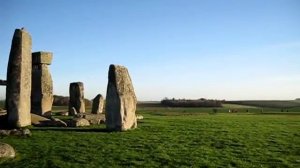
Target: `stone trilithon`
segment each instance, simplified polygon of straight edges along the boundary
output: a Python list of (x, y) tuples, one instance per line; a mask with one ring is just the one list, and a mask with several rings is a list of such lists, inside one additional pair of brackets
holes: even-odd
[(53, 83), (50, 71), (49, 70), (48, 65), (50, 65), (52, 61), (52, 53), (48, 52), (34, 52), (36, 53), (32, 53), (32, 82), (31, 103), (31, 112), (40, 115), (46, 115), (51, 114), (52, 107), (53, 101)]

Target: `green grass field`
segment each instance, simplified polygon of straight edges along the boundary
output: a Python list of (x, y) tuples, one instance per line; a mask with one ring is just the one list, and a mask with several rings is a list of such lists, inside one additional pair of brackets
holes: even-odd
[[(104, 125), (82, 128), (31, 128), (33, 136), (29, 138), (11, 137), (2, 137), (0, 141), (11, 144), (17, 150), (17, 157), (14, 159), (0, 160), (0, 167), (38, 167), (36, 168), (45, 167), (113, 167), (300, 167), (300, 114), (295, 111), (291, 113), (270, 114), (273, 109), (266, 109), (264, 114), (254, 110), (259, 108), (249, 108), (248, 112), (243, 111), (236, 113), (228, 113), (227, 109), (233, 107), (220, 108), (217, 113), (212, 113), (212, 108), (182, 108), (148, 107), (144, 106), (138, 108), (138, 114), (144, 115), (144, 119), (139, 123), (137, 129), (126, 132), (106, 132)], [(237, 106), (240, 109), (248, 109), (248, 107)], [(56, 111), (65, 110), (65, 108), (56, 108)]]

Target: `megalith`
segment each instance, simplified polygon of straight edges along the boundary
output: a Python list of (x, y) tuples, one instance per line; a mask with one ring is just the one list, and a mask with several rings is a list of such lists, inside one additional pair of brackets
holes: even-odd
[(93, 100), (92, 109), (91, 113), (96, 114), (103, 113), (104, 101), (103, 96), (100, 94), (98, 94)]
[(68, 115), (71, 116), (76, 116), (77, 115), (77, 111), (76, 111), (75, 107), (71, 107), (73, 108), (69, 109)]
[(109, 69), (108, 78), (108, 84), (107, 88), (105, 112), (106, 112), (106, 129), (113, 131), (125, 131), (137, 127), (137, 123), (136, 114), (135, 115), (137, 101), (136, 97), (130, 76), (126, 67), (118, 65), (110, 65)]
[(46, 115), (51, 114), (52, 107), (53, 101), (53, 83), (50, 71), (49, 70), (48, 65), (50, 65), (52, 61), (53, 56), (51, 52), (36, 52), (32, 53), (32, 81), (31, 102), (31, 112), (40, 115)]
[(75, 83), (70, 83), (69, 92), (69, 112), (71, 112), (73, 107), (76, 109), (77, 113), (84, 113), (85, 111), (84, 93), (84, 86), (82, 82), (73, 82)]
[(32, 42), (31, 37), (29, 33), (23, 29), (16, 29), (12, 41), (11, 50), (10, 52), (7, 70), (7, 75), (6, 98), (6, 105), (8, 116), (8, 124), (14, 127), (23, 127), (31, 125), (31, 117), (30, 113), (31, 107), (31, 84), (32, 62), (31, 50)]

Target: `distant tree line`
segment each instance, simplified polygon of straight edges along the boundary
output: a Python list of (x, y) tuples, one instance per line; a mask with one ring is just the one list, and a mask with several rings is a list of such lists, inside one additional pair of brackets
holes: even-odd
[(171, 98), (173, 99), (164, 98), (161, 102), (162, 105), (170, 107), (222, 107), (222, 102), (226, 100), (213, 100), (201, 98), (196, 100), (186, 99), (179, 99)]
[(288, 100), (246, 100), (242, 101), (226, 101), (226, 103), (233, 104), (242, 105), (253, 106), (260, 107), (277, 108), (291, 108), (300, 107), (300, 102), (297, 100), (292, 101)]

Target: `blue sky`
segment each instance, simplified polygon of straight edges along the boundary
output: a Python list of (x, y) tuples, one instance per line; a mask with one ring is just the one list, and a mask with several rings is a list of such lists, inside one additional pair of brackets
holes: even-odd
[[(6, 68), (14, 29), (24, 27), (30, 32), (33, 40), (32, 51), (51, 51), (54, 55), (53, 63), (50, 68), (54, 82), (54, 93), (60, 95), (68, 95), (69, 82), (80, 81), (84, 82), (85, 88), (85, 97), (92, 98), (101, 92), (104, 96), (106, 92), (108, 68), (110, 64), (118, 64), (126, 66), (129, 70), (137, 96), (139, 100), (159, 100), (165, 97), (186, 98), (205, 98), (234, 100), (241, 99), (293, 99), (300, 96), (300, 0), (294, 0), (202, 0), (91, 0), (42, 0), (10, 0), (0, 2), (0, 79), (6, 79)], [(0, 97), (4, 98), (5, 88), (0, 87)]]

